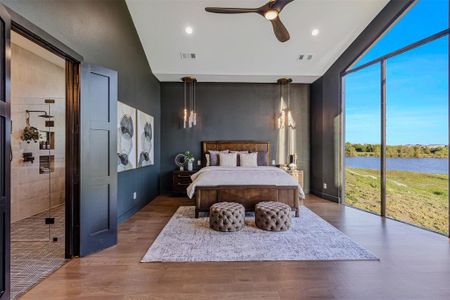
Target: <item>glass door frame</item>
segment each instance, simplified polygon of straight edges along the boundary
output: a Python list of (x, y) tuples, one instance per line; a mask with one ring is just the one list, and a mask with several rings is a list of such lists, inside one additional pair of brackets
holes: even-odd
[[(391, 219), (430, 231), (443, 234), (414, 224), (409, 223), (386, 216), (386, 139), (386, 64), (388, 59), (441, 38), (446, 37), (450, 39), (449, 35), (450, 29), (445, 29), (435, 34), (411, 44), (382, 56), (352, 69), (351, 66), (340, 74), (340, 95), (341, 115), (340, 130), (339, 165), (340, 187), (339, 194), (340, 204), (348, 206), (345, 202), (345, 116), (345, 76), (376, 64), (380, 64), (381, 71), (380, 82), (381, 128), (381, 138), (380, 142), (381, 148), (380, 162), (381, 178), (381, 191), (380, 216)], [(449, 76), (447, 104), (448, 102), (448, 111), (447, 113), (449, 132), (447, 147), (449, 147), (450, 139), (450, 76)], [(450, 237), (450, 192), (448, 198), (448, 237)], [(450, 51), (448, 51), (449, 60), (450, 62)], [(448, 184), (450, 188), (450, 175)], [(449, 171), (450, 169), (450, 158), (449, 160)], [(448, 73), (450, 66), (447, 66)], [(365, 210), (365, 212), (373, 213)]]

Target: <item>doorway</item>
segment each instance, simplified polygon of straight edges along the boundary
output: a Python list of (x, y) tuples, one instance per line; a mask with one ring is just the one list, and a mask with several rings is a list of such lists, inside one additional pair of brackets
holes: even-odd
[(65, 60), (19, 34), (13, 31), (11, 35), (11, 148), (12, 152), (11, 169), (11, 298), (19, 297), (44, 278), (65, 263), (65, 154), (66, 150), (65, 137), (66, 132), (65, 103)]

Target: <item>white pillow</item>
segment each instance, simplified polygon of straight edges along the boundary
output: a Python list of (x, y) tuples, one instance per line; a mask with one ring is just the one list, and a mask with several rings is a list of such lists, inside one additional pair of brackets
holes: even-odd
[(243, 167), (256, 167), (258, 166), (257, 161), (257, 157), (258, 153), (256, 152), (252, 152), (254, 153), (240, 153), (240, 166)]
[(237, 153), (219, 153), (219, 162), (221, 167), (237, 167)]
[(206, 162), (206, 167), (209, 167), (210, 165), (210, 154), (205, 154)]

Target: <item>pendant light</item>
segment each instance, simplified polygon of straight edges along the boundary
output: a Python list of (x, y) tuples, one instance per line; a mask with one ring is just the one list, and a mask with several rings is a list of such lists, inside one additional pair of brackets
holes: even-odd
[(191, 128), (197, 124), (196, 101), (196, 96), (195, 92), (196, 84), (196, 78), (191, 76), (187, 76), (182, 78), (183, 83), (184, 87), (184, 96), (183, 119), (183, 128)]
[(296, 128), (296, 125), (292, 115), (291, 109), (290, 98), (290, 86), (292, 82), (292, 78), (280, 78), (277, 82), (280, 88), (280, 101), (281, 105), (276, 122), (278, 123), (276, 125), (278, 129), (281, 129), (287, 127), (294, 129)]

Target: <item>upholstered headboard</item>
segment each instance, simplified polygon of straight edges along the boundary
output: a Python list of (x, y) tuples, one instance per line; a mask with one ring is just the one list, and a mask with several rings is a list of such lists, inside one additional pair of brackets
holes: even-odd
[(258, 152), (260, 151), (268, 153), (268, 160), (270, 163), (270, 142), (264, 141), (235, 141), (237, 140), (229, 141), (220, 141), (201, 141), (202, 157), (202, 166), (206, 166), (206, 161), (205, 154), (210, 150), (215, 150), (222, 151), (220, 150), (241, 151)]

